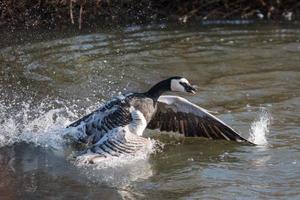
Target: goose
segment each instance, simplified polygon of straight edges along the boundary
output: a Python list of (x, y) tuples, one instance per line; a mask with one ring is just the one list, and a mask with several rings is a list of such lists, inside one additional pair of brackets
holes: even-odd
[(149, 140), (143, 137), (143, 133), (146, 128), (156, 130), (178, 133), (187, 137), (204, 137), (212, 139), (219, 139), (249, 142), (241, 136), (229, 126), (203, 108), (202, 108), (179, 96), (161, 95), (167, 91), (176, 92), (183, 92), (195, 94), (196, 90), (187, 79), (179, 76), (174, 76), (157, 83), (145, 93), (129, 93), (118, 96), (107, 102), (96, 110), (76, 121), (66, 127), (73, 130), (73, 138), (82, 143), (86, 144), (90, 156), (86, 162), (92, 164), (112, 156), (117, 157), (127, 154), (134, 154), (143, 148)]

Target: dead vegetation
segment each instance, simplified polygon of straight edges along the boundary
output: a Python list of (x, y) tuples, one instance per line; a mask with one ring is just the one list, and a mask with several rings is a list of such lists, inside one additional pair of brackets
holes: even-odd
[(90, 27), (102, 25), (111, 25), (123, 23), (131, 23), (133, 22), (138, 24), (151, 21), (166, 20), (175, 20), (184, 23), (194, 20), (251, 19), (280, 20), (299, 20), (300, 16), (300, 2), (297, 0), (255, 0), (251, 1), (247, 0), (189, 0), (191, 1), (183, 0), (2, 0), (0, 3), (0, 27), (22, 27), (26, 28), (43, 27), (51, 28), (62, 25), (74, 25), (80, 29), (83, 27)]

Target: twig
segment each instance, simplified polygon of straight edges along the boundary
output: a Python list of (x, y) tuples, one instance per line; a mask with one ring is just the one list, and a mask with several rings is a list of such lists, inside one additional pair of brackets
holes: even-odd
[(81, 2), (80, 7), (80, 9), (78, 21), (79, 25), (79, 30), (81, 30), (82, 26), (82, 15), (83, 9), (83, 5)]
[(70, 14), (71, 23), (74, 24), (73, 10), (73, 3), (72, 5), (73, 0), (70, 0), (69, 8)]

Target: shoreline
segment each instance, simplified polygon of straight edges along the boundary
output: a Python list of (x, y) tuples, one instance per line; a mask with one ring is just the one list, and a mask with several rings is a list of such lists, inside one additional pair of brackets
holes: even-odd
[(175, 2), (168, 0), (160, 0), (156, 1), (152, 0), (129, 0), (109, 1), (93, 0), (95, 1), (79, 0), (54, 0), (50, 1), (44, 0), (35, 0), (31, 1), (25, 0), (16, 1), (12, 0), (3, 0), (0, 4), (0, 29), (12, 30), (19, 29), (40, 29), (42, 28), (51, 29), (71, 27), (79, 30), (90, 29), (101, 27), (108, 27), (123, 26), (127, 24), (133, 24), (140, 25), (149, 23), (172, 22), (183, 24), (189, 23), (195, 21), (202, 21), (203, 23), (211, 21), (242, 20), (282, 21), (291, 22), (300, 20), (300, 3), (296, 0), (289, 1), (288, 3), (275, 2), (263, 0), (253, 1), (228, 1), (224, 0), (214, 1), (205, 0), (195, 1), (186, 1), (180, 0)]
[(204, 22), (202, 21), (193, 21), (188, 23), (182, 24), (178, 22), (171, 22), (167, 21), (154, 23), (136, 24), (119, 24), (114, 27), (109, 26), (95, 27), (91, 29), (86, 28), (79, 31), (77, 27), (70, 27), (66, 26), (62, 29), (63, 28), (57, 26), (50, 30), (41, 28), (29, 29), (23, 29), (20, 27), (16, 29), (7, 30), (0, 27), (0, 38), (1, 48), (4, 48), (18, 44), (34, 43), (40, 41), (42, 41), (46, 38), (53, 40), (61, 38), (65, 38), (83, 35), (94, 34), (103, 34), (110, 33), (123, 34), (123, 33), (139, 31), (141, 29), (145, 30), (149, 29), (156, 30), (170, 29), (173, 30), (174, 28), (179, 29), (202, 28), (202, 30), (209, 28), (216, 27), (236, 27), (238, 28), (245, 27), (258, 30), (264, 27), (280, 27), (286, 29), (299, 29), (300, 25), (300, 21), (293, 21), (289, 22), (285, 21), (275, 21), (267, 20), (263, 21), (259, 20), (208, 20)]

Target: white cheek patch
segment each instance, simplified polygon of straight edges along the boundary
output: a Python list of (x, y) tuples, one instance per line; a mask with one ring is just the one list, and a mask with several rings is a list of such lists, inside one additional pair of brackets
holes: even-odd
[[(183, 78), (181, 79), (179, 80), (180, 79), (175, 79), (171, 80), (171, 91), (185, 92), (185, 88), (180, 84), (180, 80), (182, 83), (182, 79), (185, 79)], [(187, 81), (186, 78), (185, 80)]]
[(189, 84), (188, 80), (184, 78), (182, 78), (178, 81), (180, 82)]

